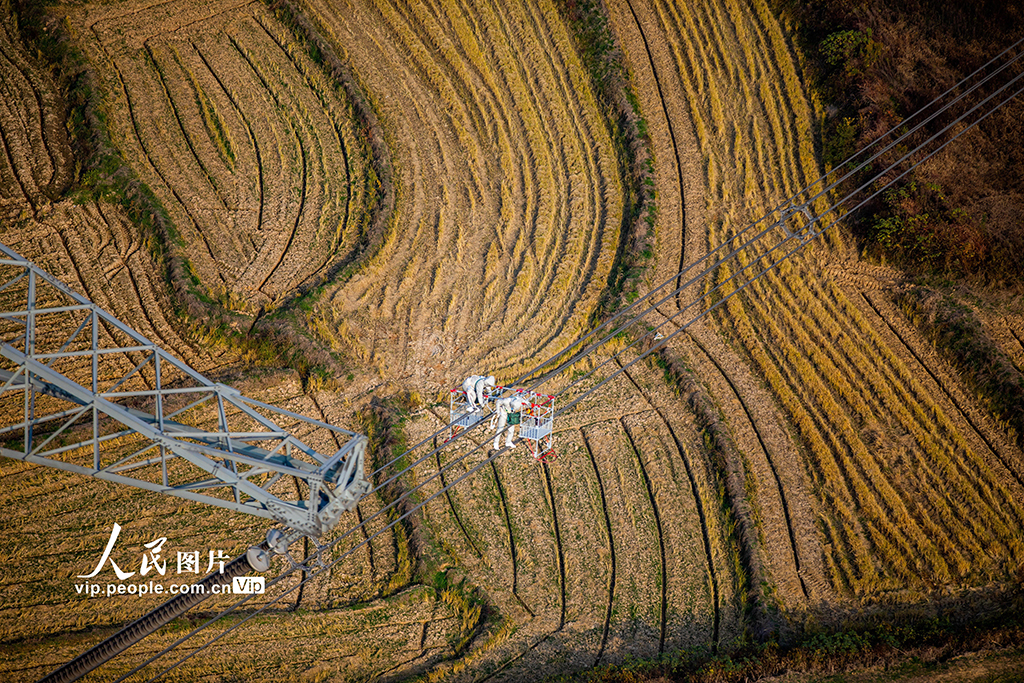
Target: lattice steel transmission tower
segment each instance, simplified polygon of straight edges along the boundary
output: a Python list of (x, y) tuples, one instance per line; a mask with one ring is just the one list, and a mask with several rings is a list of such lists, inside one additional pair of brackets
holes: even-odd
[(231, 387), (210, 381), (113, 316), (0, 243), (0, 455), (277, 520), (298, 534), (318, 537), (333, 527), (345, 511), (352, 509), (369, 488), (363, 472), (367, 437), (247, 397)]

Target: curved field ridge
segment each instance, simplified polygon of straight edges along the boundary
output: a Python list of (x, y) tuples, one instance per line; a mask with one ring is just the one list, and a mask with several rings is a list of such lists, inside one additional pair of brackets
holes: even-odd
[[(755, 488), (747, 493), (758, 502), (756, 534), (746, 534), (758, 547), (750, 549), (753, 573), (765, 572), (764, 580), (772, 581), (775, 599), (787, 607), (801, 609), (822, 597), (828, 586), (823, 575), (811, 504), (795, 445), (781, 424), (784, 420), (772, 404), (771, 397), (737, 355), (704, 323), (693, 326), (669, 356), (681, 351), (688, 358), (682, 363), (693, 368), (728, 419), (729, 436), (738, 445), (730, 467), (741, 480), (745, 473)], [(658, 265), (652, 281), (661, 282), (705, 253), (707, 245), (703, 150), (698, 141), (686, 93), (699, 85), (700, 77), (680, 68), (678, 38), (668, 30), (662, 13), (666, 8), (656, 3), (619, 0), (609, 3), (609, 13), (629, 63), (637, 93), (649, 124), (648, 128), (657, 161), (655, 179), (659, 200)], [(690, 289), (659, 313), (658, 323), (692, 300), (695, 293)], [(755, 118), (759, 104), (755, 101), (746, 103), (752, 126), (764, 122), (768, 117)]]
[(298, 4), (349, 63), (378, 111), (394, 161), (397, 190), (396, 213), (388, 236), (376, 257), (349, 281), (327, 295), (320, 312), (337, 345), (354, 345), (366, 359), (373, 358), (386, 376), (420, 383), (432, 389), (445, 386), (474, 368), (509, 374), (533, 360), (546, 357), (581, 329), (595, 305), (614, 258), (623, 208), (622, 192), (609, 134), (564, 24), (552, 3), (445, 0), (412, 4), (387, 0), (311, 0)]
[[(715, 349), (707, 330), (695, 329), (697, 367), (707, 365), (713, 391), (718, 373), (732, 385), (716, 398), (731, 404), (733, 392), (741, 405), (729, 415), (758, 485), (748, 498), (755, 523), (778, 540), (764, 543), (783, 601), (794, 607), (809, 599), (830, 597), (818, 585), (818, 574), (838, 596), (890, 602), (916, 601), (928, 594), (1005, 580), (1024, 558), (1022, 456), (989, 421), (974, 421), (950, 396), (965, 395), (949, 368), (921, 366), (887, 324), (894, 307), (851, 298), (824, 266), (845, 248), (833, 230), (830, 252), (812, 247), (728, 302), (716, 326), (764, 384), (743, 379), (749, 375), (729, 348)], [(691, 131), (697, 145), (691, 148), (652, 125), (667, 152), (660, 155), (659, 196), (669, 198), (663, 206), (687, 208), (663, 213), (662, 249), (675, 244), (675, 254), (661, 254), (671, 267), (694, 260), (819, 175), (812, 148), (812, 110), (800, 82), (798, 66), (783, 31), (763, 0), (706, 0), (682, 5), (661, 0), (611, 2), (613, 23), (624, 36), (632, 22), (642, 25), (649, 47), (628, 49), (632, 63), (652, 62), (664, 96), (661, 103), (649, 97), (643, 104), (655, 121), (669, 119), (678, 131)], [(788, 435), (770, 439), (771, 413), (762, 409), (765, 384), (803, 455), (794, 452)], [(704, 162), (703, 182), (695, 183), (672, 163), (696, 150)], [(759, 253), (741, 253), (740, 265), (751, 263)], [(736, 272), (724, 269), (715, 278), (720, 283)], [(818, 500), (807, 506), (808, 488)], [(743, 436), (752, 427), (756, 441)]]
[(143, 7), (128, 1), (69, 8), (74, 35), (87, 52), (104, 90), (110, 136), (129, 164), (158, 196), (181, 236), (176, 245), (189, 260), (203, 288), (230, 307), (249, 309), (273, 303), (322, 278), (330, 266), (351, 255), (358, 244), (364, 152), (352, 129), (351, 110), (342, 92), (304, 52), (285, 28), (262, 3), (229, 1), (197, 4), (173, 0)]

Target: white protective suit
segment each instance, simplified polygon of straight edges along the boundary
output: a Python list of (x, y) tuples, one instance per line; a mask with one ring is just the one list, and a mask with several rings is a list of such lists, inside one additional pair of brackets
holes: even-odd
[(494, 388), (496, 381), (494, 376), (480, 376), (474, 375), (467, 378), (463, 383), (462, 388), (466, 393), (468, 407), (470, 412), (475, 412), (479, 409), (483, 409), (485, 405), (486, 399), (484, 392), (485, 388)]
[[(517, 413), (530, 404), (529, 400), (519, 395), (515, 395), (510, 397), (495, 400), (495, 415), (497, 422), (497, 430), (493, 446), (495, 450), (499, 449), (501, 433), (506, 429), (509, 413)], [(506, 446), (511, 448), (515, 446), (514, 439), (515, 425), (509, 425), (506, 434)]]

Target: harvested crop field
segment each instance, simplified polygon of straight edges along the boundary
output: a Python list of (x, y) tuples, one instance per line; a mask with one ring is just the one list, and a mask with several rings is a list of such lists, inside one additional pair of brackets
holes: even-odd
[(333, 267), (353, 258), (359, 248), (364, 210), (366, 146), (353, 129), (352, 105), (340, 84), (331, 81), (305, 53), (288, 29), (262, 4), (230, 2), (203, 3), (166, 2), (143, 8), (129, 2), (68, 7), (67, 26), (94, 68), (107, 106), (107, 131), (127, 163), (154, 192), (179, 234), (176, 245), (188, 260), (203, 290), (229, 307), (253, 313), (325, 280)]
[[(599, 398), (589, 398), (557, 427), (559, 461), (539, 466), (523, 454), (522, 446), (426, 506), (424, 518), (430, 534), (492, 599), (502, 618), (495, 631), (514, 626), (512, 633), (480, 641), (465, 654), (473, 672), (495, 671), (501, 680), (519, 680), (530, 670), (569, 671), (636, 658), (654, 658), (678, 648), (727, 645), (743, 633), (737, 548), (729, 517), (716, 498), (717, 483), (692, 416), (680, 412), (680, 401), (662, 396), (660, 377), (645, 366), (636, 366), (610, 384)], [(409, 479), (426, 478), (446, 464), (446, 484), (482, 461), (487, 449), (459, 459), (472, 444), (445, 447)], [(444, 412), (435, 412), (432, 420), (411, 424), (410, 437), (446, 424)], [(440, 489), (441, 478), (424, 487), (424, 497)]]
[[(1020, 565), (1023, 460), (1019, 449), (979, 410), (949, 366), (919, 351), (927, 345), (908, 325), (884, 289), (885, 273), (860, 278), (852, 255), (833, 231), (829, 246), (812, 248), (752, 284), (748, 291), (730, 300), (713, 325), (729, 346), (714, 340), (710, 329), (695, 329), (680, 349), (695, 365), (719, 403), (739, 401), (742, 409), (728, 411), (733, 433), (758, 483), (754, 496), (766, 518), (781, 508), (786, 521), (765, 519), (765, 550), (784, 604), (796, 606), (809, 599), (916, 601), (932, 591), (1004, 580)], [(782, 28), (763, 2), (709, 2), (686, 6), (635, 1), (610, 4), (612, 20), (630, 60), (661, 164), (658, 179), (663, 229), (658, 249), (667, 274), (700, 256), (819, 176), (809, 133), (815, 115), (799, 77), (801, 69)], [(795, 565), (801, 569), (800, 586), (785, 576)], [(758, 253), (741, 253), (738, 266), (751, 263)], [(725, 267), (717, 276), (722, 282), (736, 271)], [(785, 431), (773, 424), (783, 414), (789, 426)]]
[(34, 214), (40, 206), (66, 190), (73, 178), (74, 162), (63, 118), (63, 105), (48, 74), (33, 62), (22, 46), (17, 24), (6, 1), (0, 19), (0, 85), (3, 93), (0, 116), (4, 154), (0, 159), (0, 213), (6, 220), (15, 217), (21, 219)]
[(445, 2), (413, 4), (383, 0), (347, 3), (318, 0), (300, 4), (324, 41), (349, 60), (376, 107), (390, 147), (397, 194), (392, 226), (379, 253), (346, 283), (326, 292), (316, 311), (326, 336), (337, 348), (351, 347), (388, 377), (436, 392), (478, 367), (512, 373), (549, 356), (584, 328), (608, 277), (616, 249), (623, 208), (621, 184), (609, 134), (562, 19), (551, 2)]
[[(900, 306), (900, 273), (863, 262), (838, 230), (807, 248), (679, 336), (655, 360), (634, 364), (622, 338), (546, 382), (542, 391), (581, 403), (555, 420), (556, 461), (534, 462), (522, 446), (492, 461), (486, 429), (444, 445), (448, 390), (478, 371), (508, 382), (580, 336), (618, 303), (626, 276), (654, 285), (670, 279), (821, 175), (814, 130), (819, 120), (791, 34), (762, 0), (604, 0), (595, 24), (578, 23), (578, 3), (480, 0), (278, 0), (55, 3), (49, 10), (91, 89), (91, 141), (106, 157), (90, 167), (61, 97), (83, 96), (52, 76), (23, 43), (13, 18), (3, 24), (0, 187), (1, 240), (213, 379), (276, 406), (370, 435), (366, 471), (376, 485), (389, 478), (391, 458), (424, 441), (403, 463), (434, 453), (362, 500), (331, 534), (345, 560), (173, 670), (162, 680), (316, 680), (523, 681), (615, 665), (727, 653), (738, 644), (840, 625), (863, 614), (904, 614), (1012, 584), (1024, 563), (1024, 453)], [(0, 670), (11, 680), (35, 680), (159, 603), (159, 599), (87, 598), (74, 590), (118, 521), (125, 529), (112, 558), (136, 570), (144, 542), (167, 535), (167, 551), (221, 549), (230, 557), (264, 537), (267, 521), (2, 458), (0, 555), (9, 558), (0, 591)], [(137, 666), (229, 603), (219, 596), (84, 679), (110, 681)], [(634, 105), (610, 105), (593, 73), (593, 43), (580, 42), (580, 26), (597, 26), (620, 53)], [(980, 322), (1017, 371), (1024, 369), (1024, 329), (1020, 317), (991, 314)], [(662, 305), (648, 324), (664, 322), (760, 256), (750, 248), (712, 277)], [(297, 574), (148, 669), (147, 679), (299, 582)], [(650, 184), (653, 258), (628, 252), (640, 243), (637, 189)], [(269, 330), (270, 360), (230, 335)], [(215, 430), (216, 410), (203, 408), (190, 418), (199, 429)], [(296, 361), (298, 349), (330, 360), (314, 370)], [(421, 511), (391, 528), (401, 511), (429, 498)], [(316, 553), (308, 541), (291, 547), (296, 560)], [(124, 353), (116, 370), (128, 374), (139, 359)], [(342, 447), (319, 435), (324, 453)]]

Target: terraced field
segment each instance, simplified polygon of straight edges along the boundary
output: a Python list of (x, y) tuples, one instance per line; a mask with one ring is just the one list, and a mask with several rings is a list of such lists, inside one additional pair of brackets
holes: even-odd
[[(208, 551), (234, 556), (265, 531), (265, 524), (195, 504), (154, 497), (149, 494), (5, 459), (0, 477), (4, 484), (3, 504), (8, 511), (3, 547), (8, 569), (3, 582), (4, 607), (0, 612), (0, 636), (5, 644), (0, 662), (6, 681), (34, 681), (95, 644), (165, 599), (168, 584), (196, 578), (175, 572), (175, 552), (199, 551), (204, 568)], [(445, 602), (441, 593), (425, 586), (402, 586), (380, 598), (398, 568), (393, 539), (383, 535), (320, 583), (298, 595), (294, 592), (261, 620), (262, 626), (230, 635), (210, 649), (204, 657), (181, 668), (170, 680), (201, 680), (207, 674), (286, 678), (316, 670), (360, 679), (390, 673), (407, 676), (449, 655), (449, 641), (459, 633), (460, 615)], [(76, 575), (89, 573), (97, 561), (97, 551), (109, 538), (111, 521), (119, 521), (123, 528), (112, 557), (124, 570), (138, 572), (143, 545), (160, 536), (166, 537), (161, 562), (166, 562), (167, 574), (146, 577), (165, 587), (165, 596), (86, 597), (75, 591)], [(103, 681), (120, 676), (181, 636), (181, 627), (166, 629), (84, 680)], [(269, 397), (297, 409), (313, 412), (307, 397), (298, 392), (297, 382), (264, 377), (275, 389)], [(214, 596), (193, 617), (199, 619), (227, 606), (232, 599)], [(372, 514), (378, 504), (369, 498), (360, 505), (360, 514)], [(207, 632), (210, 637), (232, 625), (228, 623)], [(271, 643), (266, 640), (267, 627), (275, 633)], [(293, 612), (301, 595), (302, 611)], [(291, 578), (284, 587), (296, 585)]]
[[(690, 357), (722, 406), (739, 401), (742, 409), (728, 411), (733, 433), (758, 484), (752, 496), (764, 516), (782, 509), (784, 520), (761, 519), (764, 551), (785, 605), (830, 597), (913, 601), (930, 592), (1003, 579), (1021, 562), (1022, 455), (967, 397), (954, 373), (935, 358), (914, 351), (926, 347), (901, 317), (875, 279), (856, 277), (849, 254), (833, 233), (829, 249), (813, 249), (753, 284), (747, 293), (731, 300), (714, 326), (734, 350), (716, 344), (709, 329), (697, 329), (679, 350)], [(657, 178), (663, 225), (659, 246), (666, 273), (699, 257), (819, 175), (809, 135), (814, 114), (799, 79), (799, 68), (782, 29), (763, 2), (706, 2), (686, 5), (637, 0), (609, 3), (612, 20), (630, 60), (645, 112), (649, 112), (659, 171)], [(785, 414), (788, 431), (773, 426)], [(724, 282), (735, 270), (724, 270), (717, 281)], [(798, 567), (799, 584), (791, 579), (791, 567)], [(758, 254), (742, 254), (742, 266)]]
[(398, 195), (392, 229), (379, 254), (351, 280), (326, 294), (317, 312), (336, 347), (355, 346), (388, 377), (437, 392), (479, 367), (509, 374), (547, 356), (581, 330), (606, 281), (614, 257), (622, 215), (623, 195), (609, 135), (562, 20), (550, 2), (404, 2), (314, 0), (300, 4), (322, 38), (350, 62), (378, 110), (391, 149)]
[[(329, 392), (305, 388), (293, 371), (254, 370), (244, 355), (212, 345), (183, 318), (139, 228), (113, 203), (60, 199), (77, 175), (57, 88), (23, 48), (7, 11), (0, 39), (1, 239), (198, 369), (272, 404), (351, 428), (372, 397), (410, 390), (428, 398), (402, 427), (413, 444), (447, 423), (446, 405), (431, 402), (468, 374), (485, 370), (506, 381), (585, 330), (611, 275), (628, 200), (617, 150), (563, 16), (551, 0), (298, 0), (274, 3), (117, 0), (57, 6), (98, 87), (107, 136), (165, 209), (175, 231), (169, 246), (188, 261), (201, 294), (256, 321), (276, 311), (294, 317), (318, 343), (354, 362), (360, 378)], [(517, 450), (430, 502), (409, 524), (375, 538), (317, 582), (168, 675), (167, 679), (518, 681), (692, 649), (725, 650), (741, 639), (839, 618), (864, 606), (910, 604), (1006, 581), (1024, 562), (1024, 457), (892, 301), (893, 272), (861, 264), (834, 233), (688, 331), (663, 357), (670, 369), (691, 368), (672, 386), (649, 364), (633, 366), (557, 422), (558, 461), (539, 465)], [(671, 277), (819, 175), (811, 131), (816, 114), (786, 31), (761, 0), (605, 0), (649, 134), (658, 207), (655, 283)], [(12, 461), (2, 461), (0, 555), (9, 559), (0, 589), (0, 667), (11, 680), (33, 680), (153, 605), (75, 596), (72, 575), (88, 571), (114, 520), (126, 527), (117, 561), (130, 567), (156, 531), (178, 546), (237, 552), (263, 535), (264, 523)], [(446, 447), (402, 478), (400, 488), (424, 482), (471, 447), (472, 437)], [(1024, 326), (1011, 317), (985, 323), (1019, 369), (1024, 358)], [(181, 635), (174, 626), (92, 677), (120, 675)], [(426, 484), (421, 497), (437, 492), (485, 458), (486, 447)], [(373, 516), (393, 492), (367, 497), (343, 527)], [(659, 322), (694, 301), (692, 289), (659, 310)], [(384, 525), (379, 518), (342, 542), (350, 549)], [(628, 356), (570, 391), (567, 401), (632, 358)], [(389, 444), (381, 443), (368, 468), (384, 464)], [(546, 390), (567, 386), (572, 377), (560, 376)]]
[(354, 133), (351, 106), (342, 87), (328, 77), (305, 53), (289, 32), (262, 3), (216, 2), (200, 4), (171, 1), (140, 8), (135, 2), (105, 3), (68, 8), (68, 25), (97, 72), (107, 105), (109, 135), (138, 176), (153, 189), (180, 234), (179, 244), (204, 289), (229, 307), (254, 312), (324, 281), (334, 267), (357, 255), (364, 227), (366, 144)]
[[(236, 384), (244, 391), (297, 412), (344, 424), (351, 422), (350, 411), (335, 396), (304, 394), (293, 372), (243, 380), (238, 369), (245, 359), (196, 337), (172, 312), (170, 294), (138, 229), (119, 206), (100, 201), (54, 201), (71, 181), (74, 159), (67, 139), (53, 82), (23, 50), (9, 14), (4, 14), (0, 51), (6, 60), (3, 85), (12, 96), (3, 98), (0, 135), (12, 151), (3, 170), (2, 242), (29, 258), (200, 371)], [(114, 555), (122, 567), (138, 569), (140, 546), (161, 534), (168, 538), (166, 549), (216, 549), (232, 556), (264, 533), (265, 524), (196, 505), (3, 458), (0, 478), (3, 482), (5, 576), (1, 586), (0, 639), (5, 643), (1, 667), (8, 680), (35, 680), (111, 633), (112, 629), (157, 604), (159, 600), (122, 597), (92, 600), (75, 592), (76, 573), (88, 573), (115, 520), (124, 527)], [(362, 608), (290, 616), (285, 631), (304, 633), (315, 630), (352, 634), (341, 647), (330, 639), (297, 653), (290, 645), (295, 635), (282, 637), (280, 653), (300, 673), (326, 665), (352, 676), (415, 671), (447, 652), (448, 632), (457, 629), (457, 616), (431, 588), (386, 590), (399, 567), (395, 536), (387, 533), (374, 540), (319, 588), (302, 591), (302, 607), (331, 608), (364, 600)], [(224, 671), (265, 672), (270, 659), (254, 664), (252, 648), (267, 649), (250, 638), (228, 639), (217, 654)], [(171, 630), (117, 665), (124, 672), (179, 636)], [(354, 518), (372, 514), (382, 505), (378, 497), (365, 498)], [(134, 361), (119, 356), (121, 372), (130, 371)], [(372, 660), (365, 655), (369, 648), (389, 654)], [(184, 668), (183, 675), (194, 681), (196, 669)], [(215, 414), (196, 417), (214, 424)], [(176, 579), (172, 570), (158, 582)], [(106, 679), (113, 672), (107, 669), (95, 680)], [(285, 603), (285, 609), (297, 603), (294, 596)]]

